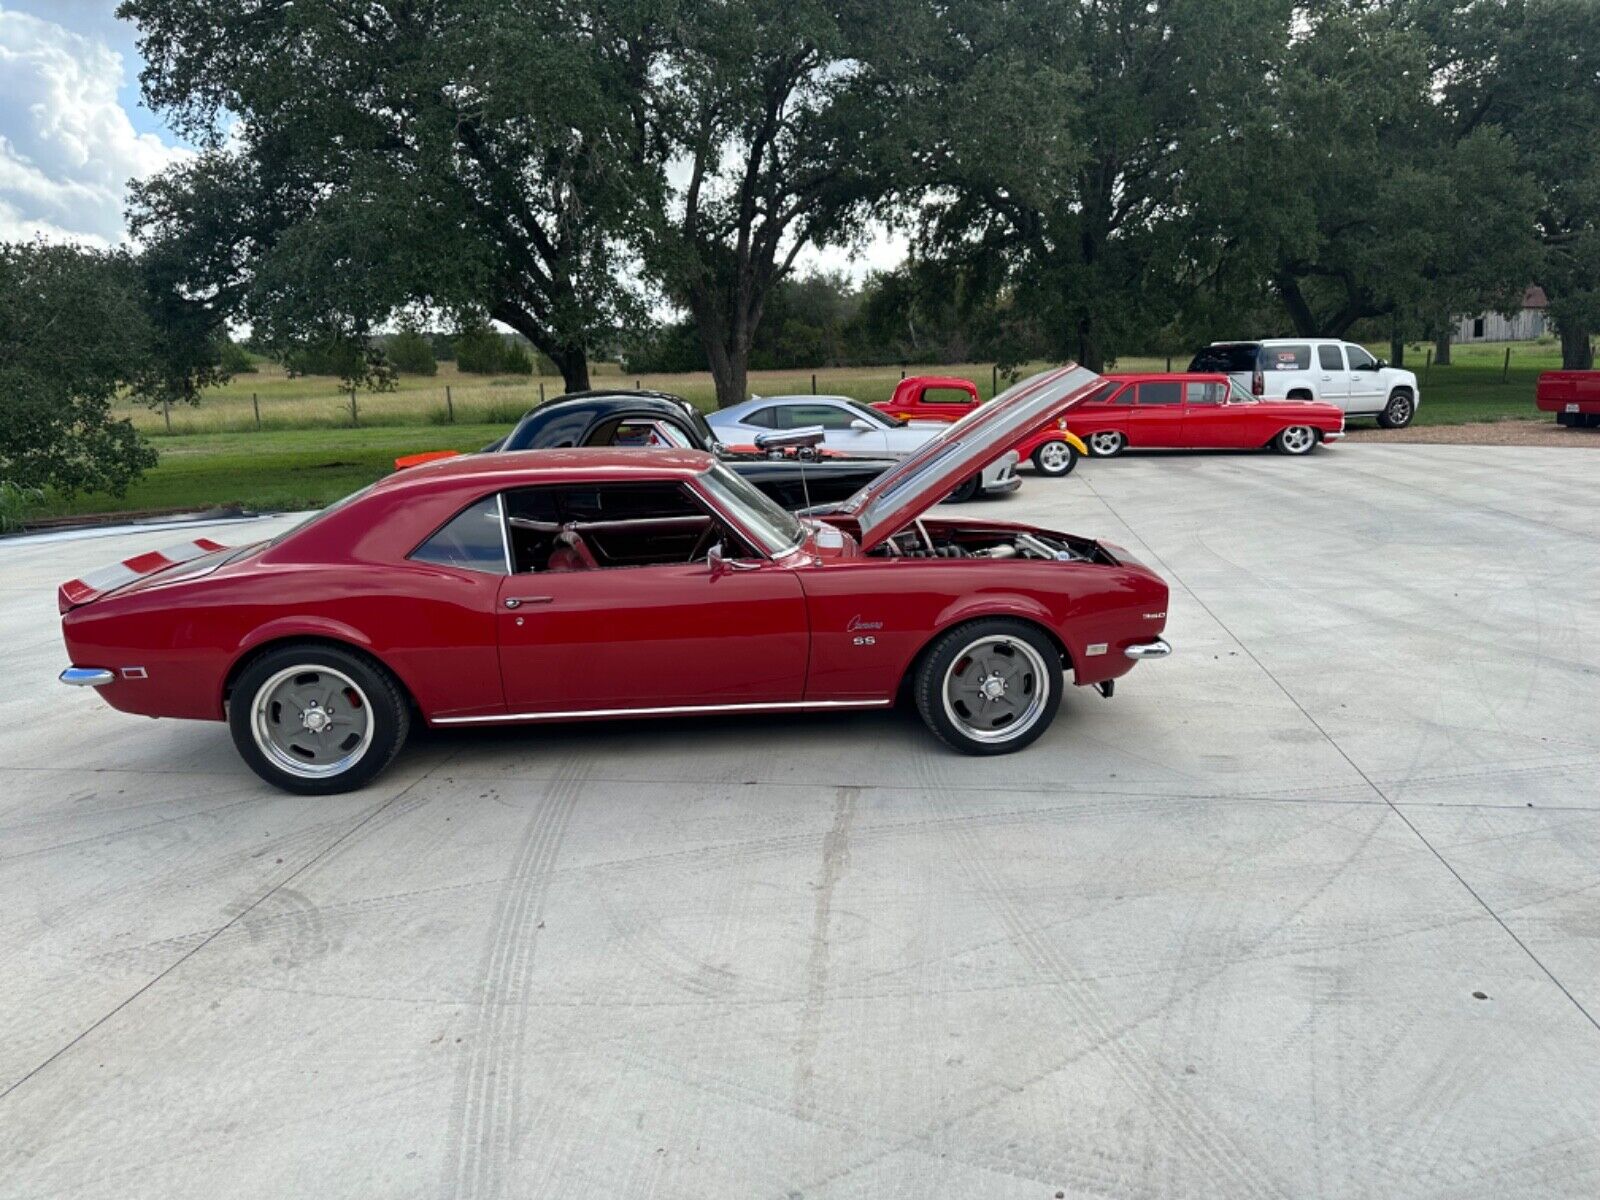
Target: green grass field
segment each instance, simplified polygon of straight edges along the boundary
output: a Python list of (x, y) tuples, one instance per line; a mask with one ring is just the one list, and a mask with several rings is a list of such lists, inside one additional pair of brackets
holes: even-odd
[[(436, 377), (402, 377), (397, 392), (378, 394), (357, 392), (354, 426), (348, 396), (328, 377), (286, 378), (279, 368), (264, 363), (256, 375), (243, 375), (206, 395), (198, 407), (164, 413), (130, 405), (124, 411), (160, 452), (160, 463), (121, 498), (92, 493), (67, 500), (53, 496), (23, 512), (30, 517), (205, 507), (233, 503), (264, 509), (318, 507), (387, 473), (397, 455), (432, 449), (472, 450), (500, 436), (530, 406), (561, 392), (559, 378), (461, 376), (445, 363)], [(1541, 371), (1560, 367), (1559, 347), (1553, 343), (1513, 343), (1510, 371), (1504, 371), (1505, 344), (1454, 347), (1452, 366), (1425, 368), (1426, 346), (1408, 347), (1407, 364), (1423, 382), (1417, 424), (1455, 424), (1502, 419), (1550, 419), (1533, 408), (1534, 382)], [(888, 398), (902, 374), (899, 368), (831, 368), (815, 372), (816, 390), (871, 401)], [(594, 385), (640, 386), (673, 392), (708, 410), (715, 401), (710, 377), (704, 374), (622, 376), (614, 364), (598, 364), (592, 369)], [(811, 372), (754, 372), (749, 379), (752, 392), (768, 395), (811, 392)], [(991, 364), (911, 368), (909, 373), (946, 374), (972, 379), (986, 397), (991, 392)], [(1129, 358), (1117, 365), (1123, 370), (1164, 370), (1165, 359)], [(448, 421), (447, 388), (456, 421)], [(1372, 346), (1373, 353), (1387, 355), (1387, 346)]]

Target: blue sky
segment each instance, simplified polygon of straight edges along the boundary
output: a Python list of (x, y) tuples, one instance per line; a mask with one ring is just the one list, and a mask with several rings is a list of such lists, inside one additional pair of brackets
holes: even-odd
[(0, 241), (37, 236), (111, 246), (126, 239), (123, 211), (127, 181), (156, 172), (191, 153), (157, 116), (139, 103), (138, 75), (141, 65), (132, 27), (115, 19), (116, 0), (0, 0)]

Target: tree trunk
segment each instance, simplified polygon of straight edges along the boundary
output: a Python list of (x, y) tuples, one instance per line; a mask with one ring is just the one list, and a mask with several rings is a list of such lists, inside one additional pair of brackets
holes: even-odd
[(1084, 319), (1079, 326), (1079, 344), (1078, 365), (1096, 373), (1102, 373), (1105, 368), (1105, 352), (1095, 334), (1092, 322)]
[(1301, 336), (1310, 337), (1319, 336), (1318, 322), (1295, 277), (1286, 272), (1279, 272), (1276, 281), (1279, 292), (1296, 333)]
[(1434, 365), (1451, 365), (1452, 334), (1448, 327), (1435, 338), (1435, 344)]
[(557, 349), (554, 353), (546, 352), (562, 375), (565, 393), (570, 393), (590, 390), (591, 386), (586, 352), (582, 346), (570, 346)]
[(1391, 354), (1390, 361), (1392, 366), (1399, 367), (1404, 366), (1405, 343), (1404, 338), (1397, 334), (1392, 334), (1390, 341)]
[(1595, 363), (1590, 331), (1587, 327), (1572, 321), (1566, 321), (1560, 327), (1562, 347), (1562, 368), (1566, 370), (1593, 370)]

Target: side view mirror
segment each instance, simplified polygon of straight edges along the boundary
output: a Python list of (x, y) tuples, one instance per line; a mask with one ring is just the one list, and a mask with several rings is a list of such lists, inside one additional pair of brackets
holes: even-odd
[(707, 561), (712, 578), (717, 578), (730, 572), (755, 569), (761, 564), (748, 560), (726, 558), (724, 544), (719, 541), (709, 548), (707, 555)]
[(851, 421), (849, 427), (852, 431), (863, 432), (871, 432), (874, 428), (870, 423), (863, 419), (858, 418)]
[(1380, 358), (1375, 360), (1375, 361), (1369, 369), (1376, 371), (1387, 368), (1390, 364), (1384, 359)]

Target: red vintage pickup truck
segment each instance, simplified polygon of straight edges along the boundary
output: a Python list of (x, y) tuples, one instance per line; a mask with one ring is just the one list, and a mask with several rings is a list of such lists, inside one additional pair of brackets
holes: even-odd
[[(890, 400), (873, 403), (872, 407), (889, 415), (909, 420), (953, 422), (973, 411), (981, 403), (977, 387), (969, 380), (960, 377), (918, 376), (904, 379), (898, 384)], [(1049, 477), (1061, 477), (1070, 473), (1088, 449), (1077, 436), (1068, 430), (1063, 419), (1034, 432), (1014, 446), (1021, 460), (1030, 460), (1037, 471)]]
[(1547, 371), (1540, 375), (1536, 387), (1536, 404), (1539, 410), (1556, 413), (1557, 424), (1575, 427), (1600, 427), (1600, 371), (1563, 371)]

